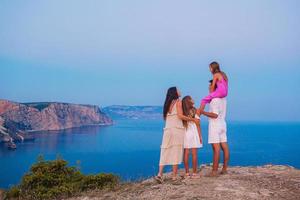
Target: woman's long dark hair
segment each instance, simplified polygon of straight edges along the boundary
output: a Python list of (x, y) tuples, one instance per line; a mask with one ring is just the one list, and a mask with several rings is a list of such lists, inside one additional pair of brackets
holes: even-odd
[(179, 98), (178, 94), (177, 89), (176, 87), (173, 87), (169, 88), (167, 92), (165, 101), (163, 109), (163, 116), (165, 120), (167, 116), (168, 111), (169, 113), (170, 106), (173, 100), (177, 100)]
[[(193, 105), (191, 96), (186, 96), (182, 99), (182, 103), (183, 115), (189, 117), (194, 118), (196, 113), (196, 110)], [(187, 128), (188, 122), (184, 120), (183, 119), (183, 124), (185, 128)]]

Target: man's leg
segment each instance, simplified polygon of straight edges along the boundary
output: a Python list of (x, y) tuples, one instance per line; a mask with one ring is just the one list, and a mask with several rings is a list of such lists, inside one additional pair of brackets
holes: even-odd
[(213, 152), (213, 164), (212, 175), (216, 175), (218, 170), (220, 155), (220, 143), (214, 143), (212, 144)]
[(226, 173), (227, 172), (229, 157), (230, 157), (229, 154), (229, 150), (227, 142), (223, 142), (219, 144), (221, 144), (221, 147), (223, 151), (223, 159), (224, 159), (223, 163), (223, 167), (222, 172)]

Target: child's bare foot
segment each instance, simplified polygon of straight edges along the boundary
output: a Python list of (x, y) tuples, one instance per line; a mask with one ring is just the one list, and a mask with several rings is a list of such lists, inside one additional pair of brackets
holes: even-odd
[(217, 177), (218, 175), (217, 171), (213, 171), (215, 170), (212, 171), (208, 174), (205, 176), (210, 177)]

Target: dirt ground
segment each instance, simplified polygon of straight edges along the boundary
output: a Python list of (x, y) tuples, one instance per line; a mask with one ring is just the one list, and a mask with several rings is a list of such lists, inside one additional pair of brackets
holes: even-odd
[[(230, 167), (227, 175), (220, 175), (217, 177), (209, 177), (205, 176), (210, 172), (211, 167), (207, 165), (202, 165), (200, 172), (201, 177), (198, 179), (183, 179), (176, 182), (172, 181), (170, 173), (165, 175), (164, 179), (164, 183), (160, 184), (156, 182), (153, 178), (135, 183), (124, 184), (112, 191), (92, 191), (81, 196), (68, 199), (69, 200), (140, 200), (144, 199), (155, 200), (173, 199), (194, 200), (202, 199), (213, 200), (226, 199), (237, 200), (260, 199), (258, 200), (270, 199), (274, 200), (278, 199), (293, 200), (300, 200), (300, 170), (288, 166), (274, 165), (267, 165), (259, 167)], [(181, 171), (181, 175), (185, 172)]]

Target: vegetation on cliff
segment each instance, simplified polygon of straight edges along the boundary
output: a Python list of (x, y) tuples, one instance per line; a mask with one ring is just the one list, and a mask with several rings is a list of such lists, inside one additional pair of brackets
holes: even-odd
[(102, 173), (95, 175), (84, 175), (75, 167), (69, 167), (66, 161), (60, 158), (52, 161), (47, 161), (42, 158), (44, 157), (39, 157), (37, 163), (33, 164), (30, 170), (22, 179), (20, 184), (16, 186), (12, 187), (7, 191), (5, 195), (5, 199), (55, 199), (69, 197), (77, 194), (84, 191), (99, 189), (109, 188), (113, 188), (118, 185), (119, 181), (118, 177), (112, 174), (106, 174)]

